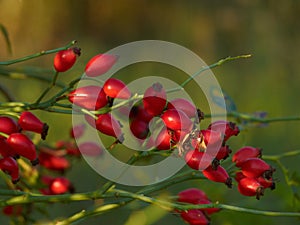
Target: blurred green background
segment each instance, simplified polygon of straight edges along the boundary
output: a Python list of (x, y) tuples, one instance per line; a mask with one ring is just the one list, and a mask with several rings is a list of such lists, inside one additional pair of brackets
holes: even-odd
[[(75, 38), (82, 49), (82, 55), (71, 71), (61, 75), (59, 79), (67, 81), (81, 74), (86, 62), (94, 55), (129, 42), (147, 39), (157, 39), (176, 43), (190, 49), (201, 57), (208, 65), (224, 57), (249, 53), (253, 55), (251, 59), (235, 61), (213, 70), (223, 89), (234, 99), (239, 111), (243, 112), (266, 111), (270, 117), (280, 117), (300, 114), (299, 93), (300, 75), (299, 57), (300, 47), (300, 1), (296, 0), (260, 1), (256, 0), (202, 1), (164, 1), (154, 0), (150, 1), (140, 0), (117, 1), (101, 0), (54, 0), (50, 1), (40, 0), (0, 0), (0, 21), (8, 30), (12, 45), (13, 54), (8, 53), (3, 36), (0, 34), (0, 61), (19, 57), (44, 50), (63, 46)], [(290, 211), (299, 211), (299, 204), (293, 204), (293, 198), (290, 190), (286, 185), (279, 169), (275, 176), (278, 181), (277, 189), (271, 193), (267, 191), (266, 195), (260, 200), (240, 196), (235, 188), (228, 190), (224, 186), (201, 181), (193, 181), (174, 186), (165, 191), (175, 195), (181, 189), (193, 186), (207, 191), (212, 200), (218, 200), (223, 203), (267, 210)], [(264, 148), (265, 154), (275, 154), (300, 148), (299, 135), (299, 122), (275, 122), (266, 127), (246, 130), (238, 137), (231, 140), (230, 144), (234, 150), (246, 144)], [(292, 218), (281, 218), (252, 215), (225, 210), (212, 216), (212, 225), (221, 225), (254, 224), (261, 225), (298, 224), (299, 220)], [(100, 186), (105, 181), (83, 162), (79, 162), (67, 173), (76, 186), (77, 191), (90, 191)], [(47, 85), (33, 80), (25, 80), (13, 81), (0, 76), (1, 84), (9, 86), (19, 101), (34, 101)], [(52, 142), (58, 139), (67, 138), (71, 122), (71, 116), (36, 112), (42, 119), (48, 122), (51, 128), (48, 140)], [(83, 222), (79, 224), (126, 224), (136, 203), (129, 206)], [(58, 204), (47, 206), (49, 217), (67, 216), (93, 205), (93, 202), (65, 204)], [(37, 66), (51, 69), (53, 56), (49, 55), (20, 64), (18, 66)], [(169, 213), (152, 224), (185, 224), (182, 220), (175, 215)], [(285, 163), (290, 170), (299, 172), (298, 162), (300, 157), (287, 158)], [(0, 215), (0, 224), (7, 224), (6, 218)], [(150, 224), (140, 219), (133, 224)], [(155, 209), (149, 217), (155, 217), (155, 213), (161, 212)], [(129, 75), (131, 79), (139, 73)], [(147, 205), (140, 205), (142, 210)]]

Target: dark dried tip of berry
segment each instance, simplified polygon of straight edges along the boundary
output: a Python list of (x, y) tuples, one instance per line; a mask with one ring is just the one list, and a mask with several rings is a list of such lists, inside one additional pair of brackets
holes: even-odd
[(264, 193), (264, 189), (261, 185), (261, 187), (258, 187), (256, 191), (256, 199), (259, 200), (262, 195), (263, 197)]
[(43, 127), (41, 135), (41, 137), (44, 141), (46, 139), (48, 132), (49, 126), (45, 123), (44, 122)]
[(118, 137), (117, 142), (118, 143), (122, 144), (124, 141), (124, 134), (122, 134)]
[(272, 185), (270, 187), (271, 190), (273, 190), (277, 187), (276, 186), (275, 182), (272, 182)]
[(72, 48), (73, 52), (77, 55), (80, 56), (81, 54), (81, 48), (77, 47), (73, 47), (75, 48)]
[(232, 188), (232, 178), (228, 177), (225, 182), (225, 183), (228, 188)]
[(112, 97), (107, 96), (108, 103), (108, 107), (112, 107), (113, 106), (114, 98), (110, 98)]
[(263, 149), (262, 148), (258, 148), (259, 153), (258, 158), (261, 158), (262, 157), (262, 153)]
[(155, 90), (153, 91), (160, 92), (163, 88), (163, 87), (160, 83), (156, 82), (158, 83), (154, 83), (152, 86), (152, 88)]
[(19, 182), (20, 181), (20, 177), (14, 180), (12, 180), (12, 183), (15, 184)]
[(217, 168), (220, 164), (220, 161), (216, 158), (214, 158), (211, 164), (213, 170), (217, 170)]
[(273, 172), (275, 172), (276, 169), (271, 167), (270, 168), (270, 169), (265, 171), (263, 174), (263, 177), (268, 180), (270, 180), (272, 178)]
[(197, 116), (199, 120), (199, 122), (204, 119), (204, 112), (202, 112), (198, 107), (197, 112)]
[(39, 164), (39, 159), (37, 158), (31, 161), (32, 166), (35, 166)]
[(12, 157), (16, 160), (20, 158), (20, 155), (16, 154), (18, 155), (15, 155)]

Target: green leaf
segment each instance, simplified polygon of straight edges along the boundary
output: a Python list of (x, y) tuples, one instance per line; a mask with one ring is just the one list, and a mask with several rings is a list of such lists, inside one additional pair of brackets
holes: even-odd
[(4, 25), (0, 24), (0, 30), (3, 35), (4, 36), (7, 47), (7, 49), (10, 55), (11, 53), (12, 55), (12, 50), (11, 43), (9, 38), (9, 34), (8, 34), (7, 30)]

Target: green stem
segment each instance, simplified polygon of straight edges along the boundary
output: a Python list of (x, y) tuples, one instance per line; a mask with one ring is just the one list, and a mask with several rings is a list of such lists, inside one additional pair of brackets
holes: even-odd
[(36, 101), (34, 104), (38, 105), (40, 102), (51, 89), (55, 86), (56, 82), (59, 72), (56, 71), (51, 83), (49, 87), (48, 86)]
[[(16, 79), (23, 80), (29, 78), (37, 79), (37, 80), (49, 83), (52, 82), (52, 74), (53, 70), (44, 69), (40, 68), (17, 68), (1, 67), (0, 65), (0, 75), (5, 76), (11, 79)], [(57, 86), (62, 88), (66, 86), (61, 82), (56, 82), (56, 86)], [(51, 74), (51, 77), (48, 76)]]
[(60, 51), (63, 50), (67, 49), (73, 45), (77, 43), (76, 42), (74, 39), (73, 41), (66, 45), (66, 46), (50, 50), (42, 51), (41, 52), (30, 55), (17, 59), (6, 61), (4, 61), (0, 62), (0, 65), (10, 65), (12, 64), (21, 62), (29, 60), (35, 58), (45, 55), (55, 53)]
[(248, 58), (252, 56), (249, 54), (246, 55), (241, 55), (232, 57), (230, 56), (226, 58), (222, 59), (215, 63), (201, 68), (201, 69), (192, 75), (187, 79), (178, 87), (171, 89), (167, 90), (167, 93), (175, 92), (184, 89), (185, 86), (197, 76), (206, 71), (216, 67), (220, 66), (225, 63), (231, 61), (243, 58)]
[(295, 151), (291, 151), (276, 155), (263, 155), (262, 158), (266, 160), (271, 160), (275, 161), (285, 157), (288, 157), (300, 155), (300, 150), (293, 150)]

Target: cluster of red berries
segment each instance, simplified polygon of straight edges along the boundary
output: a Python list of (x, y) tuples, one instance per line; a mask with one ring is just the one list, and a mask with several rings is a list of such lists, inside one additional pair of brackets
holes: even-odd
[(6, 116), (0, 117), (0, 154), (2, 157), (0, 160), (0, 169), (5, 172), (9, 174), (13, 183), (17, 183), (20, 177), (19, 174), (19, 168), (18, 164), (16, 160), (21, 156), (29, 160), (33, 166), (37, 165), (39, 162), (35, 145), (26, 133), (27, 131), (34, 132), (40, 134), (42, 139), (46, 138), (48, 130), (48, 125), (40, 121), (35, 115), (27, 111), (22, 113), (19, 117), (18, 121)]
[(216, 121), (211, 123), (206, 130), (201, 130), (194, 134), (193, 138), (190, 142), (190, 150), (185, 155), (185, 160), (188, 166), (196, 170), (201, 170), (203, 174), (206, 178), (215, 182), (225, 183), (228, 187), (232, 187), (232, 180), (225, 168), (220, 165), (220, 161), (228, 158), (232, 151), (226, 143), (226, 142), (230, 137), (238, 135), (240, 131), (238, 127), (234, 123), (225, 121)]
[[(208, 225), (210, 222), (209, 216), (213, 214), (220, 211), (220, 209), (218, 208), (203, 208), (199, 209), (192, 209), (185, 211), (181, 211), (179, 212), (182, 219), (191, 225)], [(178, 197), (177, 201), (179, 202), (198, 205), (204, 204), (208, 204), (212, 203), (210, 199), (207, 196), (205, 192), (199, 189), (195, 188), (189, 188), (178, 193)]]
[(235, 178), (238, 183), (238, 191), (242, 194), (246, 196), (255, 196), (258, 200), (264, 193), (264, 189), (269, 188), (272, 190), (275, 189), (275, 183), (272, 176), (275, 169), (270, 165), (260, 158), (262, 155), (262, 151), (260, 148), (256, 148), (249, 146), (245, 146), (237, 151), (233, 156), (232, 160), (235, 164), (240, 170), (236, 172)]

